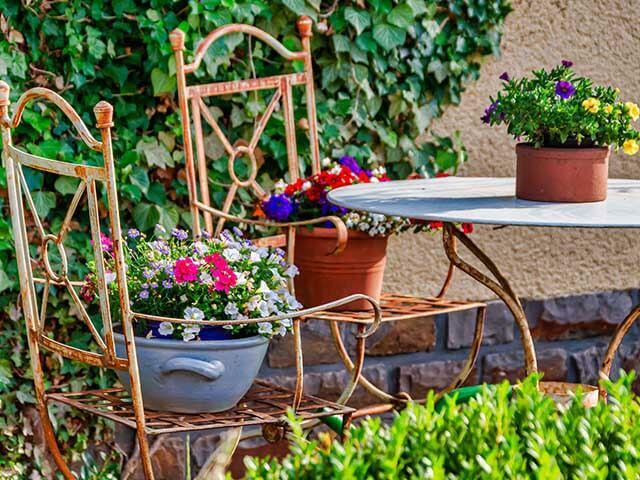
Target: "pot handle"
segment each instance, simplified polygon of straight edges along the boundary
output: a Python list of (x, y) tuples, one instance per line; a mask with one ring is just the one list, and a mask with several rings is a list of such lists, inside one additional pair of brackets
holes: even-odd
[(199, 375), (210, 381), (215, 381), (224, 373), (225, 367), (223, 363), (217, 360), (209, 362), (192, 358), (184, 357), (175, 357), (165, 362), (160, 368), (160, 372), (163, 374), (171, 373), (177, 371), (185, 371)]

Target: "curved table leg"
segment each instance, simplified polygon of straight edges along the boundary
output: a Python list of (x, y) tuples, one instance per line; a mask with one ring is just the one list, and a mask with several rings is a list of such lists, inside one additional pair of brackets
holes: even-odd
[[(482, 307), (477, 310), (475, 329), (473, 341), (468, 355), (462, 369), (450, 384), (437, 394), (440, 397), (453, 390), (460, 387), (466, 380), (474, 367), (479, 351), (481, 345), (486, 314), (486, 307)], [(361, 374), (358, 381), (361, 386), (370, 394), (384, 402), (386, 405), (373, 406), (369, 409), (364, 409), (356, 416), (361, 416), (367, 414), (381, 413), (406, 402), (413, 400), (409, 394), (405, 392), (400, 392), (395, 395), (390, 394), (379, 388), (373, 384)], [(331, 322), (330, 325), (332, 335), (336, 349), (340, 358), (348, 372), (354, 374), (354, 364), (349, 355), (345, 347), (341, 336), (339, 327), (336, 322)]]
[[(624, 337), (630, 328), (637, 319), (640, 318), (640, 305), (637, 305), (623, 321), (617, 327), (606, 351), (600, 371), (600, 377), (602, 378), (609, 379), (609, 377), (613, 362), (618, 349)], [(606, 399), (606, 392), (604, 388), (601, 384), (599, 387), (599, 394), (602, 399)]]
[[(495, 264), (470, 238), (451, 223), (445, 223), (443, 230), (443, 241), (445, 252), (451, 263), (456, 267), (495, 293), (506, 305), (512, 314), (519, 329), (524, 352), (525, 370), (527, 375), (537, 372), (537, 363), (533, 341), (521, 302), (506, 279), (501, 273)], [(492, 273), (494, 280), (460, 258), (456, 249), (456, 238)]]

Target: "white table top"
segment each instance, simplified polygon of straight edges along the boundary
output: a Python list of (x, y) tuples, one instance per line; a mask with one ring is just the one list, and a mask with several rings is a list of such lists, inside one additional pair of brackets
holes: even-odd
[(340, 188), (330, 192), (328, 197), (331, 202), (350, 209), (417, 219), (450, 222), (467, 222), (476, 224), (600, 228), (640, 228), (640, 180), (622, 179), (609, 179), (608, 198), (602, 202), (577, 204), (536, 202), (515, 199), (515, 178), (446, 177), (442, 178), (395, 181), (354, 185)]

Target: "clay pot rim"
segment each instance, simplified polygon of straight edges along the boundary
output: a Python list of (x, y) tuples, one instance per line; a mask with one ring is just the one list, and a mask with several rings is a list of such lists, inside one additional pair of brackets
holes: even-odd
[[(303, 226), (298, 228), (297, 235), (302, 236), (321, 238), (337, 238), (337, 228), (319, 227), (315, 227), (312, 229)], [(379, 239), (388, 237), (391, 235), (378, 235), (372, 236), (367, 233), (358, 230), (348, 229), (348, 236), (352, 239)]]
[(543, 150), (548, 152), (557, 153), (571, 151), (587, 150), (594, 151), (610, 151), (612, 146), (601, 146), (579, 147), (545, 147), (547, 146), (536, 147), (532, 144), (527, 142), (521, 142), (516, 144), (516, 149), (538, 151)]

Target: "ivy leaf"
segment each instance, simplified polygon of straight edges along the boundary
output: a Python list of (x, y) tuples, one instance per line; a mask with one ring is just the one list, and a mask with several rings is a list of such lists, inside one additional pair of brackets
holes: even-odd
[(132, 215), (138, 229), (144, 231), (150, 229), (160, 222), (160, 209), (155, 205), (144, 203), (139, 203), (133, 210)]
[(149, 167), (156, 166), (163, 169), (174, 166), (174, 161), (166, 147), (162, 144), (159, 143), (157, 139), (154, 138), (148, 141), (141, 140), (137, 143), (136, 148), (137, 152), (143, 155), (147, 161)]
[(413, 10), (409, 5), (405, 3), (397, 6), (388, 14), (387, 19), (388, 22), (398, 27), (403, 28), (407, 28), (411, 26), (413, 22), (414, 14)]
[(154, 68), (151, 73), (151, 79), (154, 95), (157, 96), (164, 93), (171, 93), (175, 89), (176, 81), (175, 76), (170, 76), (162, 70), (158, 68)]
[(129, 177), (130, 184), (137, 186), (142, 192), (146, 194), (148, 190), (150, 183), (149, 176), (148, 178), (147, 170), (141, 167), (134, 168)]
[(343, 35), (337, 34), (332, 36), (335, 50), (337, 53), (344, 52), (349, 52), (351, 46), (351, 42), (349, 38)]
[(357, 9), (350, 7), (346, 7), (344, 14), (345, 20), (351, 24), (355, 28), (358, 35), (360, 35), (365, 29), (371, 25), (371, 18), (369, 14), (366, 10)]
[(306, 4), (305, 0), (282, 0), (282, 4), (299, 16), (306, 15), (310, 17), (315, 20), (317, 16), (317, 12)]
[(49, 213), (56, 205), (56, 198), (54, 193), (52, 192), (37, 191), (31, 193), (31, 194), (36, 211), (40, 218), (44, 219)]
[(162, 208), (155, 207), (158, 209), (159, 215), (158, 223), (165, 227), (165, 229), (170, 230), (176, 227), (179, 220), (179, 213), (175, 205), (170, 207)]
[(12, 383), (13, 379), (13, 375), (12, 371), (11, 362), (7, 359), (0, 359), (0, 386), (5, 387), (3, 386), (8, 386)]
[(448, 70), (447, 66), (437, 59), (433, 59), (429, 64), (427, 68), (427, 72), (433, 73), (438, 83), (442, 83), (447, 76)]
[(64, 195), (73, 194), (75, 193), (78, 187), (79, 183), (79, 179), (71, 177), (64, 176), (60, 176), (54, 183), (54, 188), (60, 193)]
[(374, 40), (383, 48), (388, 51), (404, 43), (405, 42), (406, 34), (405, 30), (386, 23), (382, 23), (375, 26), (373, 32)]
[(412, 10), (414, 15), (417, 16), (428, 12), (429, 10), (424, 0), (407, 0), (407, 4), (409, 5)]

